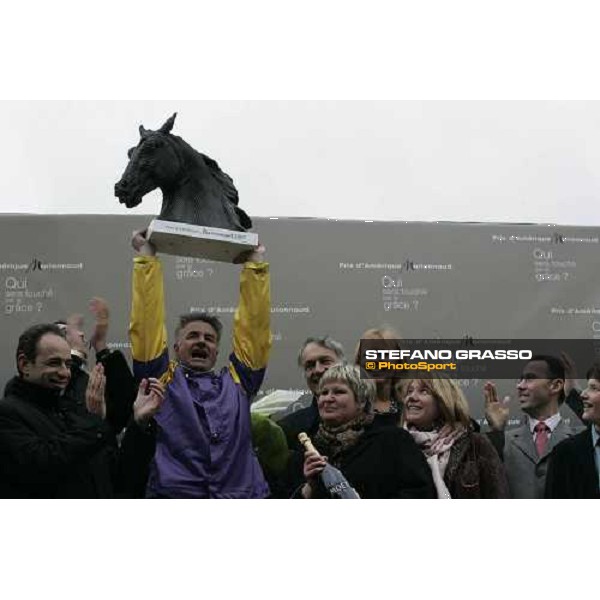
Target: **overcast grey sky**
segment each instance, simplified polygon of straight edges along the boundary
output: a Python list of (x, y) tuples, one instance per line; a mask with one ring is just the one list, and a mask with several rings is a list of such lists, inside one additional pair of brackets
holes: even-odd
[[(600, 102), (546, 101), (338, 101), (3, 101), (0, 116), (3, 138), (0, 153), (3, 175), (0, 179), (0, 212), (67, 213), (130, 213), (113, 197), (113, 186), (127, 164), (126, 150), (138, 141), (138, 124), (155, 129), (174, 111), (179, 112), (173, 132), (216, 160), (237, 184), (243, 209), (253, 216), (290, 216), (365, 219), (531, 222), (598, 225), (597, 209), (600, 178)], [(154, 192), (134, 211), (153, 214), (160, 210), (160, 193)]]

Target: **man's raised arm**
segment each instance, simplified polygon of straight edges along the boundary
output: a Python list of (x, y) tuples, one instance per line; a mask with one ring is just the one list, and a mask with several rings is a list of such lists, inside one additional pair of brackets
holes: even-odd
[(151, 243), (146, 240), (144, 233), (139, 231), (133, 233), (132, 244), (135, 251), (132, 287), (132, 305), (129, 330), (130, 339), (132, 346), (133, 368), (135, 376), (137, 380), (147, 377), (153, 377), (160, 378), (167, 370), (169, 363), (165, 322), (164, 294), (162, 266), (155, 254), (155, 250)]
[(240, 301), (234, 316), (233, 339), (233, 352), (231, 356), (231, 366), (250, 397), (258, 391), (263, 380), (272, 342), (270, 326), (270, 291), (269, 264), (263, 260), (265, 249), (263, 245), (259, 245), (255, 250), (245, 255), (241, 255), (236, 262), (245, 262), (240, 276)]

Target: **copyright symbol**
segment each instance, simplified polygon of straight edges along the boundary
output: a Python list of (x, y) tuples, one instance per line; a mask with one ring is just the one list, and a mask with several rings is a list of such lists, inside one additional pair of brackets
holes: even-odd
[(367, 362), (365, 365), (366, 369), (369, 370), (373, 370), (376, 368), (376, 364), (373, 362)]

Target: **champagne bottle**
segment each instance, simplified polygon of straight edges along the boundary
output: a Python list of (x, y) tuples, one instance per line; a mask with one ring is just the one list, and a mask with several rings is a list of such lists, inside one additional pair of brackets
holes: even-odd
[[(330, 496), (337, 499), (359, 499), (361, 498), (344, 476), (340, 470), (327, 463), (320, 475), (321, 480)], [(320, 455), (314, 446), (306, 433), (302, 432), (297, 436), (300, 442), (308, 452), (313, 452)]]

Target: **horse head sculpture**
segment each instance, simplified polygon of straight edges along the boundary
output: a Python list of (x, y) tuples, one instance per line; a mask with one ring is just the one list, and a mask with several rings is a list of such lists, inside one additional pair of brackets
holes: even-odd
[(139, 129), (140, 139), (139, 144), (128, 151), (129, 162), (120, 180), (115, 185), (115, 195), (128, 209), (139, 205), (146, 194), (157, 188), (161, 188), (163, 199), (159, 219), (246, 232), (252, 225), (251, 218), (238, 206), (238, 193), (231, 178), (220, 169), (216, 161), (194, 149), (181, 138), (171, 134), (177, 112), (156, 131), (147, 130), (141, 125)]

